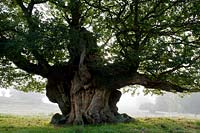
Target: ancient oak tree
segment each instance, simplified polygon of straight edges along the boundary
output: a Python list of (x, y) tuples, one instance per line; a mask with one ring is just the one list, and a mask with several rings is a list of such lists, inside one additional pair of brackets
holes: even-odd
[[(128, 116), (119, 114), (117, 110), (116, 104), (119, 100), (121, 95), (120, 88), (132, 85), (140, 85), (144, 86), (146, 92), (158, 93), (162, 91), (179, 92), (191, 92), (200, 91), (200, 2), (196, 0), (93, 0), (1, 0), (0, 5), (0, 69), (1, 87), (14, 86), (19, 89), (26, 91), (41, 91), (45, 88), (46, 94), (50, 101), (58, 104), (63, 115), (54, 115), (53, 123), (77, 124), (93, 124), (111, 122), (121, 122), (131, 120)], [(39, 80), (42, 76), (43, 80)]]

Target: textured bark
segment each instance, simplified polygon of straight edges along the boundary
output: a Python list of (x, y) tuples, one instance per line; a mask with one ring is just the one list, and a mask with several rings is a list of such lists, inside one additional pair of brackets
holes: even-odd
[[(68, 84), (61, 81), (59, 82), (55, 80), (51, 79), (48, 80), (47, 89), (47, 95), (49, 99), (53, 102), (58, 103), (60, 109), (62, 113), (62, 115), (56, 114), (52, 117), (51, 123), (56, 124), (89, 124), (110, 123), (130, 121), (132, 119), (126, 115), (121, 115), (118, 113), (118, 109), (116, 105), (119, 100), (121, 96), (121, 92), (117, 90), (113, 89), (114, 90), (110, 89), (100, 88), (96, 86), (95, 81), (92, 77), (87, 68), (85, 65), (81, 65), (79, 71), (78, 71), (74, 73), (74, 76), (70, 84), (70, 88), (64, 86)], [(64, 90), (69, 89), (69, 91)]]
[[(68, 103), (64, 102), (61, 98), (60, 94), (54, 92), (54, 99), (56, 98), (56, 102), (57, 100), (59, 107), (62, 111), (62, 113), (65, 113), (61, 115), (57, 114), (54, 115), (51, 122), (54, 124), (94, 124), (107, 123), (124, 122), (129, 121), (132, 119), (131, 118), (125, 115), (121, 115), (118, 113), (118, 109), (116, 105), (116, 104), (121, 96), (121, 92), (117, 90), (110, 91), (112, 90), (98, 89), (91, 88), (89, 89), (82, 89), (75, 93), (71, 92), (70, 95), (70, 102)], [(56, 94), (58, 96), (56, 97), (55, 96)]]
[(67, 115), (70, 111), (70, 99), (68, 95), (64, 90), (63, 82), (62, 81), (58, 82), (53, 81), (55, 80), (50, 80), (49, 78), (46, 88), (46, 94), (50, 101), (54, 103), (57, 103), (63, 115)]

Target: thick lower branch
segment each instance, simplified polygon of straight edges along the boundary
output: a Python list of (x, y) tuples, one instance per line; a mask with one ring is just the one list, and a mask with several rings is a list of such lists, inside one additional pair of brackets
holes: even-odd
[(41, 64), (34, 64), (29, 62), (31, 61), (29, 61), (21, 55), (19, 54), (14, 56), (10, 55), (6, 57), (11, 61), (19, 68), (29, 73), (40, 75), (44, 77), (48, 77), (47, 76), (49, 69), (50, 66), (45, 65)]
[(147, 77), (146, 75), (137, 73), (127, 74), (129, 73), (125, 73), (121, 75), (121, 78), (119, 74), (118, 78), (115, 74), (115, 77), (110, 77), (110, 79), (108, 79), (107, 86), (108, 87), (112, 89), (119, 89), (126, 86), (133, 85), (141, 85), (145, 87), (146, 88), (152, 89), (156, 89), (171, 92), (196, 92), (200, 90), (193, 90), (188, 88), (182, 87), (176, 84), (172, 83), (168, 81), (164, 81), (157, 79), (154, 80)]
[(188, 88), (182, 87), (174, 83), (172, 83), (168, 81), (164, 81), (157, 79), (153, 80), (147, 77), (146, 75), (137, 73), (136, 75), (135, 73), (135, 78), (139, 79), (134, 81), (137, 81), (135, 82), (133, 81), (132, 83), (135, 84), (143, 85), (144, 87), (153, 89), (157, 89), (165, 91), (174, 92), (174, 91), (177, 92), (195, 92), (198, 90), (193, 90)]

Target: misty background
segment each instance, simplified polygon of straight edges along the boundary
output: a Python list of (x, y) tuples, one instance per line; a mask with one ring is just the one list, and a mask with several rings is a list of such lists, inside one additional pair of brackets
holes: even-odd
[[(131, 93), (124, 93), (121, 98), (117, 105), (120, 113), (126, 113), (131, 116), (136, 117), (164, 116), (171, 117), (177, 116), (188, 117), (193, 117), (195, 118), (200, 117), (200, 93), (195, 93), (187, 95), (181, 98), (180, 94), (167, 93), (163, 95), (144, 95), (141, 87), (135, 95), (131, 95)], [(54, 104), (49, 101), (45, 94), (30, 92), (27, 93), (15, 90), (16, 89), (6, 89), (0, 88), (0, 113), (3, 114), (27, 115), (50, 115), (55, 113), (60, 112), (57, 104)]]

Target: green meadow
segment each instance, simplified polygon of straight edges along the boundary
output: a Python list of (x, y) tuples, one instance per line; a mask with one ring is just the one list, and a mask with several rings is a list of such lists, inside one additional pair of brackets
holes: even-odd
[(54, 133), (166, 133), (200, 133), (200, 119), (172, 118), (167, 118), (163, 117), (157, 118), (136, 118), (136, 120), (129, 123), (108, 124), (79, 126), (56, 126), (49, 124), (50, 118), (50, 116), (23, 116), (5, 115), (1, 114), (0, 117), (0, 133)]

